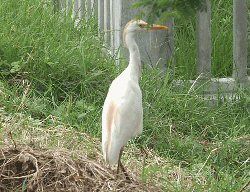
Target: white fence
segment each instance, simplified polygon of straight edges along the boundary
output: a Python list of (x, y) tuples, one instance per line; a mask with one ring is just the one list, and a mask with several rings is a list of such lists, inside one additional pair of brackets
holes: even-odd
[[(113, 55), (117, 58), (117, 64), (124, 58), (128, 58), (128, 54), (127, 50), (123, 48), (123, 37), (122, 39), (123, 28), (127, 22), (136, 17), (137, 11), (131, 8), (132, 4), (137, 0), (63, 0), (59, 0), (59, 4), (58, 2), (57, 5), (60, 9), (66, 9), (67, 12), (69, 8), (73, 8), (73, 17), (76, 18), (81, 19), (83, 15), (90, 15), (90, 13), (95, 13), (98, 17), (98, 24), (100, 32), (104, 33), (105, 45), (109, 53)], [(137, 42), (139, 46), (141, 54), (142, 62), (152, 66), (161, 65), (165, 70), (166, 68), (167, 59), (171, 57), (173, 50), (173, 38), (172, 31), (171, 30), (167, 31), (161, 31), (153, 32), (141, 33), (137, 37)], [(172, 26), (172, 22), (165, 22), (168, 26)]]
[[(250, 78), (247, 74), (247, 57), (248, 53), (247, 44), (247, 16), (247, 0), (233, 0), (233, 40), (233, 49), (234, 63), (233, 76), (226, 79), (213, 79), (211, 75), (211, 64), (212, 60), (211, 55), (212, 51), (211, 28), (211, 4), (210, 0), (206, 0), (206, 8), (202, 11), (198, 12), (197, 23), (197, 51), (197, 75), (201, 74), (207, 80), (211, 79), (211, 84), (207, 89), (212, 92), (220, 90), (229, 91), (234, 90), (238, 85), (249, 86)], [(122, 30), (127, 22), (136, 16), (138, 10), (131, 9), (131, 5), (138, 0), (65, 0), (64, 5), (70, 5), (74, 2), (74, 16), (81, 19), (84, 11), (95, 13), (98, 17), (99, 30), (104, 33), (105, 43), (111, 54), (116, 55), (119, 60), (124, 57), (127, 57), (126, 49), (123, 49)], [(167, 59), (171, 57), (174, 49), (172, 27), (173, 22), (169, 22), (165, 24), (171, 27), (167, 33), (166, 31), (152, 32), (138, 35), (137, 38), (142, 56), (142, 62), (152, 65), (156, 65), (159, 64), (166, 68)]]
[[(138, 13), (138, 11), (134, 9), (131, 9), (132, 5), (137, 0), (98, 0), (98, 18), (100, 31), (104, 31), (105, 35), (105, 41), (107, 46), (110, 50), (112, 54), (116, 55), (120, 59), (124, 57), (128, 57), (127, 50), (123, 48), (123, 40), (122, 36), (123, 28), (127, 22), (136, 17)], [(166, 62), (168, 58), (172, 55), (173, 49), (173, 36), (171, 30), (169, 31), (157, 31), (153, 32), (141, 33), (137, 36), (137, 41), (142, 57), (142, 62), (151, 65), (151, 66), (160, 65), (166, 70)], [(171, 22), (168, 22), (167, 25), (171, 25)]]

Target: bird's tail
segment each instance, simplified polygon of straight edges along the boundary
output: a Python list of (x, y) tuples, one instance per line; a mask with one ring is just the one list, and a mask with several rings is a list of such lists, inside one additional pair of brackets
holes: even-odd
[(118, 163), (119, 155), (121, 147), (120, 145), (115, 145), (111, 140), (110, 144), (109, 142), (104, 142), (102, 147), (103, 149), (103, 155), (105, 160), (108, 164), (113, 165)]

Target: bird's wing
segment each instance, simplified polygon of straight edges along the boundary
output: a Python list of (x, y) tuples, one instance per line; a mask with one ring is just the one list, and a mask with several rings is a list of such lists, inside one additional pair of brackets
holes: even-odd
[(128, 89), (124, 95), (124, 97), (119, 100), (116, 104), (116, 110), (114, 116), (114, 120), (115, 128), (112, 133), (113, 135), (112, 137), (116, 140), (122, 142), (123, 145), (125, 145), (127, 141), (141, 132), (142, 122), (142, 115), (143, 111), (142, 109), (141, 92), (133, 89)]
[(102, 116), (102, 145), (103, 149), (104, 157), (110, 164), (116, 163), (117, 161), (120, 150), (127, 142), (131, 138), (135, 136), (141, 132), (142, 124), (142, 111), (141, 92), (139, 86), (134, 87), (130, 84), (127, 84), (123, 90), (117, 89), (120, 87), (112, 86), (110, 89), (104, 104)]
[[(112, 134), (114, 127), (113, 125), (115, 113), (116, 113), (116, 107), (115, 102), (111, 100), (107, 97), (104, 104), (102, 115), (102, 148), (105, 160), (110, 163), (114, 162), (115, 163), (117, 158), (115, 156), (115, 159), (113, 154), (114, 149), (112, 149)], [(115, 155), (118, 156), (118, 155), (119, 154)], [(119, 150), (115, 150), (117, 151)], [(119, 152), (115, 152), (117, 153)]]

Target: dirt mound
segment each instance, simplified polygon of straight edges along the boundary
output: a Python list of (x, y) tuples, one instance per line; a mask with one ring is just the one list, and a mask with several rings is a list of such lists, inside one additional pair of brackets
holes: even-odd
[(48, 150), (40, 149), (35, 149), (27, 146), (17, 147), (6, 147), (6, 146), (0, 149), (0, 191), (82, 191), (80, 192), (87, 191), (87, 192), (98, 191), (159, 191), (158, 190), (141, 182), (133, 180), (129, 182), (124, 179), (123, 175), (116, 176), (111, 169), (107, 168), (103, 165), (82, 155), (76, 151), (71, 151), (59, 149)]
[(132, 181), (128, 183), (123, 174), (117, 176), (114, 168), (109, 168), (105, 163), (102, 156), (100, 148), (101, 145), (99, 140), (81, 132), (77, 132), (76, 130), (57, 121), (55, 117), (51, 116), (43, 121), (36, 120), (23, 114), (7, 114), (0, 107), (0, 192), (13, 191), (31, 192), (36, 191), (52, 192), (53, 191), (80, 191), (78, 192), (110, 191), (129, 192), (147, 191), (154, 192), (161, 191), (150, 179), (143, 183), (139, 178), (141, 174), (143, 160), (139, 160), (133, 156), (138, 156), (136, 152), (127, 151), (123, 160), (129, 159), (129, 163), (125, 164), (130, 177)]

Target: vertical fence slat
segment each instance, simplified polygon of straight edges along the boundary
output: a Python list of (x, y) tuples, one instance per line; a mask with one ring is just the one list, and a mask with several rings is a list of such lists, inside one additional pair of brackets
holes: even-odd
[(73, 13), (72, 13), (74, 20), (76, 18), (78, 14), (79, 2), (80, 1), (76, 0), (74, 2), (73, 9)]
[(246, 0), (234, 0), (233, 3), (233, 37), (234, 41), (233, 50), (234, 66), (234, 70), (233, 75), (236, 80), (237, 81), (241, 83), (245, 82), (247, 79), (247, 5)]
[(61, 6), (60, 8), (61, 4), (59, 0), (53, 0), (52, 4), (53, 2), (53, 9), (54, 13), (55, 13), (60, 10)]
[(114, 53), (114, 16), (115, 16), (113, 12), (114, 9), (113, 4), (113, 0), (110, 0), (110, 48), (112, 56)]
[(83, 17), (86, 17), (85, 9), (85, 5), (84, 0), (79, 0), (79, 11), (78, 15), (79, 19), (83, 19)]
[(72, 1), (73, 5), (71, 5), (71, 8), (70, 8), (72, 12), (72, 18), (73, 18), (75, 22), (75, 26), (78, 26), (79, 22), (80, 22), (84, 15), (84, 4), (83, 0), (76, 0)]
[(96, 12), (96, 1), (95, 0), (91, 0), (91, 15), (92, 17), (95, 16)]
[(91, 15), (91, 4), (90, 0), (84, 0), (85, 2), (84, 1), (85, 7), (85, 14), (86, 12), (85, 16), (88, 20), (89, 19)]
[(98, 0), (98, 6), (97, 4), (98, 8), (98, 24), (99, 32), (103, 31), (104, 21), (104, 4), (103, 0)]
[[(248, 20), (247, 18), (248, 22), (248, 38), (247, 36), (248, 40), (248, 56), (247, 60), (248, 64), (248, 75), (250, 75), (250, 14), (248, 14)], [(247, 3), (247, 8), (250, 12), (250, 0), (248, 0)]]
[[(166, 38), (167, 46), (167, 50), (166, 55), (167, 61), (170, 61), (164, 70), (170, 70), (173, 74), (174, 76), (175, 70), (174, 72), (175, 68), (175, 59), (173, 55), (174, 55), (175, 44), (174, 43), (174, 18), (170, 18), (167, 23), (168, 28), (169, 28)], [(160, 52), (162, 50), (161, 48)], [(164, 49), (163, 49), (164, 51), (166, 50)], [(162, 55), (161, 53), (160, 55)]]
[(58, 0), (59, 2), (59, 10), (61, 11), (65, 11), (66, 14), (66, 2), (64, 1)]
[(211, 54), (212, 50), (211, 39), (211, 4), (210, 0), (206, 0), (203, 9), (198, 12), (197, 23), (197, 40), (198, 44), (197, 53), (198, 58), (197, 59), (197, 70), (198, 74), (203, 74), (202, 78), (203, 77), (211, 77)]
[(110, 28), (110, 10), (109, 12), (110, 8), (110, 0), (104, 0), (104, 40), (106, 45), (109, 46), (109, 42), (110, 38), (109, 37), (109, 32), (108, 32)]
[(85, 0), (85, 8), (86, 6), (85, 10), (87, 14), (86, 15), (88, 19), (94, 16), (95, 12), (95, 6), (94, 8), (95, 2), (94, 0)]
[(72, 3), (72, 0), (68, 0), (66, 3), (66, 13), (69, 14), (70, 13), (73, 6), (72, 5), (73, 1)]
[(114, 49), (116, 57), (116, 65), (119, 65), (120, 51), (121, 42), (122, 36), (121, 28), (122, 12), (122, 0), (114, 0), (113, 2), (113, 6), (116, 8), (113, 11), (114, 17), (115, 15), (113, 26), (114, 26), (113, 31), (114, 29)]

